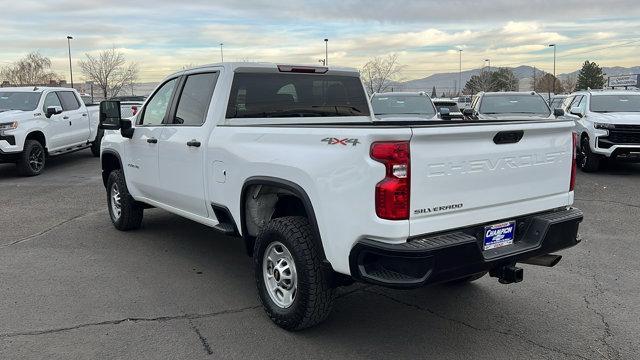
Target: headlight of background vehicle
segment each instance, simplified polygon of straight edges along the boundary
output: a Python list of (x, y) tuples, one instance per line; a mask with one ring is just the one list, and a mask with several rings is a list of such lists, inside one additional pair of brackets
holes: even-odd
[(18, 126), (18, 122), (14, 121), (15, 122), (4, 123), (0, 123), (0, 134), (3, 134), (5, 131), (12, 130), (16, 129)]
[(596, 123), (598, 122), (594, 123), (594, 128), (599, 129), (609, 130), (610, 129), (615, 129), (615, 125), (614, 124), (602, 123)]

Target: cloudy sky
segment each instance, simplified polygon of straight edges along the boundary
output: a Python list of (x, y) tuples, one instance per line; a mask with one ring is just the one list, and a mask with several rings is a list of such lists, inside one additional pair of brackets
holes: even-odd
[(478, 0), (474, 1), (458, 0), (383, 0), (296, 1), (278, 0), (184, 0), (180, 1), (158, 0), (0, 0), (0, 65), (6, 65), (36, 49), (52, 59), (55, 71), (68, 77), (67, 35), (72, 35), (72, 54), (75, 59), (115, 46), (140, 65), (140, 81), (156, 81), (184, 65), (218, 62), (220, 58), (220, 42), (224, 43), (224, 61), (269, 61), (283, 63), (317, 63), (324, 55), (324, 38), (329, 38), (329, 64), (359, 67), (371, 57), (399, 53), (404, 79), (422, 78), (435, 72), (458, 71), (458, 49), (463, 49), (463, 69), (481, 68), (484, 59), (491, 58), (491, 66), (534, 65), (551, 73), (553, 58), (549, 43), (558, 43), (558, 73), (573, 71), (587, 58), (604, 66), (640, 66), (640, 8), (636, 0)]

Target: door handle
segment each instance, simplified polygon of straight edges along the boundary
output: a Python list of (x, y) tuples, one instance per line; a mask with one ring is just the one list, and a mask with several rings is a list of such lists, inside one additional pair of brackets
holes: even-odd
[(192, 147), (200, 147), (201, 145), (202, 144), (198, 141), (194, 139), (187, 142), (187, 146)]
[(70, 118), (68, 116), (64, 116), (63, 119), (65, 119), (65, 120)]
[(89, 115), (87, 113), (83, 113), (82, 116), (85, 117)]
[(154, 144), (158, 142), (159, 141), (155, 138), (149, 138), (146, 140), (149, 144), (150, 143)]

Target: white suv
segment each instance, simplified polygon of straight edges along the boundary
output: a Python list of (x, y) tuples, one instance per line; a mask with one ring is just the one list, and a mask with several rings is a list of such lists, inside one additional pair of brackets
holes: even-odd
[(640, 160), (640, 92), (633, 91), (595, 90), (575, 92), (566, 99), (563, 105), (566, 110), (567, 116), (573, 118), (576, 123), (576, 130), (580, 136), (577, 165), (584, 171), (589, 172), (597, 171), (604, 159), (624, 158), (635, 162)]

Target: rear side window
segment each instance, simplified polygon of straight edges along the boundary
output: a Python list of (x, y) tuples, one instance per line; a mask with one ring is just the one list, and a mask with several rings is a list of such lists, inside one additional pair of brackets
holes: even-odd
[(359, 78), (350, 76), (279, 73), (257, 74), (245, 73), (239, 73), (235, 75), (226, 114), (226, 118), (313, 117), (359, 116), (370, 116), (369, 109), (365, 93)]
[(172, 123), (176, 125), (183, 125), (198, 126), (203, 124), (211, 101), (213, 92), (217, 78), (218, 73), (204, 73), (187, 76), (184, 86), (182, 90), (174, 118)]
[(57, 92), (61, 102), (64, 111), (69, 111), (76, 110), (80, 108), (80, 104), (74, 93), (69, 91), (59, 91), (61, 92)]

